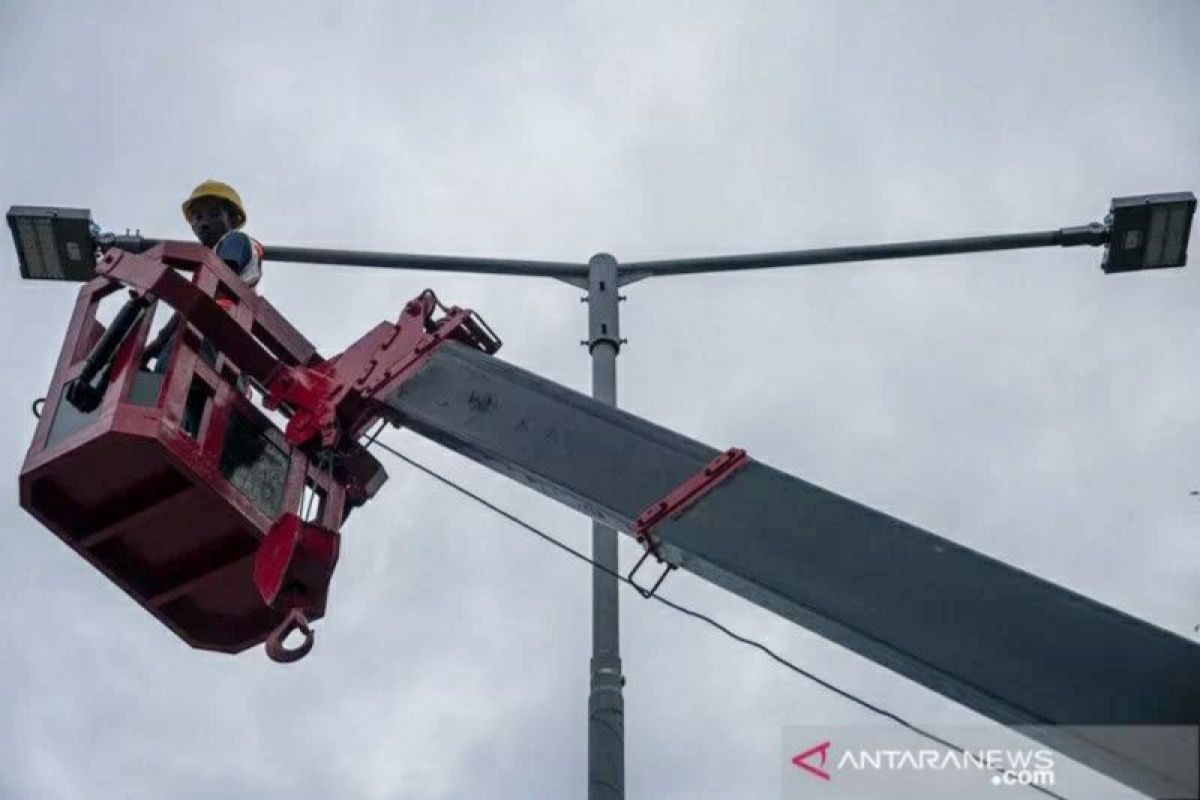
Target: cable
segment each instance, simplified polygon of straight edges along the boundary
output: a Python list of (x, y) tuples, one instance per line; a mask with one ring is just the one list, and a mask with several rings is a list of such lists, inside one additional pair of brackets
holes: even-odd
[[(922, 737), (965, 755), (967, 751), (962, 747), (921, 728), (897, 715), (825, 680), (781, 656), (762, 643), (738, 634), (710, 617), (669, 600), (656, 593), (649, 597), (684, 615), (705, 622), (735, 641), (759, 650), (781, 665), (847, 700), (888, 719)], [(595, 562), (591, 558), (477, 494), (398, 451), (382, 441), (373, 440), (374, 444), (418, 470), (479, 503), (497, 514), (577, 559), (642, 592), (628, 577)], [(1066, 800), (1066, 798), (1044, 787), (1032, 784), (1023, 784), (1056, 800)], [(993, 768), (995, 772), (1004, 775), (1013, 774), (1008, 770)]]
[(45, 405), (46, 398), (42, 397), (34, 400), (31, 405), (31, 411), (36, 418), (40, 419)]

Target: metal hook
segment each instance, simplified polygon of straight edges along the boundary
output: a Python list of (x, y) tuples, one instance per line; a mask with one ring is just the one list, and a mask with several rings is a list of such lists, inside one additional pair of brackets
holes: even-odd
[[(291, 609), (282, 623), (270, 634), (265, 644), (266, 653), (270, 659), (278, 663), (292, 663), (301, 659), (312, 649), (315, 636), (303, 611), (299, 609)], [(300, 631), (305, 639), (297, 648), (289, 649), (284, 646), (284, 640), (295, 630)]]

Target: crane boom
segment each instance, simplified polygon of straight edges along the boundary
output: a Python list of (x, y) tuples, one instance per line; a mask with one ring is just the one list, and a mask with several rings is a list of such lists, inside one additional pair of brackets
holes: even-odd
[[(1060, 726), (1196, 725), (1200, 719), (1200, 647), (1187, 640), (963, 546), (751, 459), (686, 509), (653, 529), (652, 543), (662, 558), (1005, 725), (1044, 726), (1043, 739), (1061, 752), (1155, 797), (1195, 796), (1195, 771), (1183, 771), (1164, 754), (1121, 751), (1123, 743), (1100, 732)], [(633, 532), (640, 514), (719, 456), (719, 451), (460, 344), (449, 342), (383, 401), (403, 426), (618, 529)]]

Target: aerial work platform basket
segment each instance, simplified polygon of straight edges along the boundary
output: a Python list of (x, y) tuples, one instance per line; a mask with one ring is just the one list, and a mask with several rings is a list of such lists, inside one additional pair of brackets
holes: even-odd
[[(255, 584), (255, 556), (272, 529), (285, 562), (293, 550), (317, 543), (312, 565), (328, 579), (337, 555), (337, 533), (350, 509), (375, 492), (386, 476), (376, 462), (360, 448), (336, 464), (326, 452), (291, 444), (260, 403), (255, 371), (244, 369), (249, 359), (261, 376), (266, 352), (283, 365), (307, 366), (321, 361), (312, 345), (226, 265), (201, 246), (167, 244), (134, 258), (138, 269), (159, 265), (158, 283), (152, 291), (130, 291), (126, 305), (106, 327), (96, 318), (103, 299), (126, 289), (111, 277), (98, 277), (82, 287), (20, 476), (20, 505), (190, 645), (209, 650), (235, 653), (261, 642), (286, 621), (291, 606), (264, 603), (265, 592)], [(146, 350), (156, 314), (170, 315), (162, 298), (169, 297), (183, 321), (157, 363)], [(326, 586), (318, 579), (305, 586), (283, 585), (277, 574), (274, 590), (311, 590), (304, 603), (308, 620), (322, 616)], [(263, 347), (239, 352), (235, 339), (208, 339), (199, 332), (229, 325), (230, 319)], [(109, 264), (122, 257), (110, 250)]]

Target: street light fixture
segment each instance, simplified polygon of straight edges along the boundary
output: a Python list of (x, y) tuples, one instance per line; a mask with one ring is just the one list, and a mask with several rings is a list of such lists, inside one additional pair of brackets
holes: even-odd
[(15, 242), (22, 277), (28, 279), (80, 281), (87, 281), (95, 277), (96, 234), (89, 209), (23, 206), (10, 208), (7, 218)]
[(1133, 271), (1159, 268), (1182, 267), (1186, 263), (1187, 247), (1191, 226), (1197, 203), (1195, 195), (1190, 192), (1114, 198), (1105, 222), (1109, 229), (1109, 238), (1102, 267), (1106, 273)]

